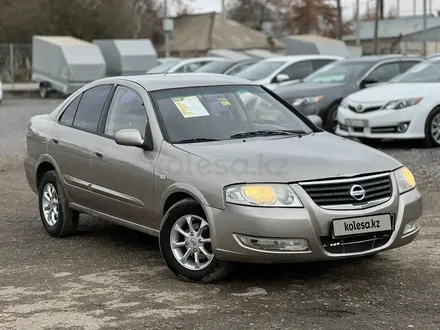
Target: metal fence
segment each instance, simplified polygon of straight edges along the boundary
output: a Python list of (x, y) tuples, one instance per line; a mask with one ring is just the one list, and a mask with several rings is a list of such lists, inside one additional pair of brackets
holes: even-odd
[(9, 83), (30, 82), (32, 73), (32, 44), (21, 44), (17, 43), (11, 44), (0, 43), (0, 80), (5, 83)]

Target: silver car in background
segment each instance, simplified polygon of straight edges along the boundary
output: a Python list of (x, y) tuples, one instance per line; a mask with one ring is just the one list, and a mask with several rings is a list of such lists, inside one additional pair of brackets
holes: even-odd
[[(89, 84), (76, 92), (49, 114), (35, 116), (30, 120), (27, 135), (27, 155), (24, 164), (29, 185), (39, 197), (40, 217), (49, 235), (60, 237), (74, 234), (80, 213), (86, 213), (159, 237), (161, 253), (167, 265), (175, 274), (194, 281), (207, 282), (218, 280), (229, 274), (235, 262), (276, 263), (301, 262), (367, 256), (409, 244), (417, 235), (420, 228), (418, 220), (422, 213), (421, 197), (410, 170), (394, 159), (372, 148), (322, 131), (319, 117), (305, 117), (276, 95), (258, 84), (231, 76), (210, 74), (178, 74), (104, 78)], [(252, 98), (258, 98), (258, 102), (245, 103)]]

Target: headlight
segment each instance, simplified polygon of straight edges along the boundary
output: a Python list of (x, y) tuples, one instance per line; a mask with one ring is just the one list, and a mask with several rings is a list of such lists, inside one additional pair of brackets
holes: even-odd
[(414, 188), (415, 188), (416, 184), (415, 179), (413, 175), (409, 169), (406, 167), (404, 167), (399, 169), (394, 172), (397, 182), (399, 193), (402, 194)]
[(419, 104), (422, 100), (424, 98), (411, 98), (407, 99), (395, 100), (388, 103), (382, 108), (384, 109), (393, 110), (397, 110), (413, 106)]
[(314, 104), (318, 103), (322, 100), (324, 96), (321, 95), (321, 96), (308, 97), (300, 98), (295, 99), (292, 104), (293, 106), (306, 105)]
[(241, 184), (227, 187), (225, 191), (225, 198), (228, 203), (251, 206), (274, 207), (303, 207), (302, 203), (292, 189), (288, 185), (282, 184)]
[(341, 101), (340, 105), (341, 107), (346, 108), (348, 107), (348, 103), (347, 98), (345, 98)]

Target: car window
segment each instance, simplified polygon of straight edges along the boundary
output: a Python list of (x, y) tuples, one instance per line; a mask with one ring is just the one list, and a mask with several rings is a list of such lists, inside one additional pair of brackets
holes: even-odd
[(421, 62), (422, 61), (401, 61), (400, 66), (400, 73), (406, 72), (409, 69), (415, 65)]
[(310, 75), (304, 79), (304, 82), (321, 83), (344, 83), (353, 82), (362, 77), (371, 67), (371, 63), (367, 61), (359, 61), (344, 60), (340, 61), (335, 61), (324, 66)]
[(124, 129), (137, 129), (145, 138), (145, 134), (147, 122), (147, 115), (141, 97), (134, 91), (127, 87), (119, 86), (116, 90), (110, 106), (105, 125), (104, 134), (113, 137), (117, 131)]
[(158, 115), (162, 118), (162, 122), (169, 139), (173, 143), (190, 139), (206, 139), (227, 140), (237, 133), (266, 130), (299, 130), (310, 134), (311, 128), (304, 122), (290, 109), (273, 97), (259, 86), (249, 86), (220, 86), (198, 87), (165, 90), (152, 92), (152, 96), (158, 107)]
[(73, 125), (79, 128), (81, 128), (92, 132), (97, 131), (98, 126), (102, 111), (110, 91), (112, 89), (112, 85), (101, 85), (92, 88), (84, 92), (80, 102), (75, 116)]
[(281, 67), (287, 63), (284, 61), (269, 61), (265, 60), (260, 62), (245, 69), (240, 72), (235, 76), (254, 81), (263, 79), (267, 78), (273, 74), (277, 70)]
[(393, 78), (390, 82), (397, 83), (431, 83), (436, 82), (434, 83), (440, 82), (440, 61), (431, 60), (427, 61), (421, 62), (411, 68), (397, 77)]
[(249, 67), (256, 63), (254, 62), (249, 62), (251, 63), (246, 63), (240, 64), (236, 66), (231, 70), (226, 72), (229, 75), (235, 75)]
[(315, 71), (326, 65), (335, 61), (336, 60), (330, 59), (314, 59), (316, 60), (312, 60), (313, 71)]
[(314, 71), (312, 65), (313, 64), (309, 61), (303, 61), (292, 64), (283, 70), (278, 74), (285, 74), (289, 76), (290, 80), (294, 80), (301, 79), (309, 75)]
[(368, 77), (374, 79), (379, 82), (386, 82), (400, 73), (399, 62), (393, 62), (389, 63), (385, 63), (380, 65), (369, 74)]
[(66, 107), (63, 113), (60, 118), (60, 122), (66, 125), (72, 125), (75, 115), (79, 102), (81, 98), (81, 95), (79, 95)]

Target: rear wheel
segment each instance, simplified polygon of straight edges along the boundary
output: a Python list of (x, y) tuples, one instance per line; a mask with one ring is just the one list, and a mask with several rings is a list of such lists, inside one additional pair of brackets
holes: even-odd
[(425, 126), (425, 137), (424, 142), (426, 146), (431, 147), (439, 147), (440, 145), (440, 107), (437, 107), (430, 113), (426, 121)]
[(50, 87), (48, 83), (41, 83), (39, 89), (39, 93), (41, 98), (48, 98), (49, 96), (49, 87)]
[(208, 283), (218, 281), (229, 275), (232, 270), (232, 265), (227, 262), (218, 260), (214, 255), (211, 242), (211, 233), (209, 224), (206, 220), (205, 214), (199, 204), (194, 199), (185, 199), (175, 204), (165, 215), (165, 220), (160, 232), (160, 247), (163, 258), (172, 272), (185, 279), (197, 282)]
[(64, 237), (69, 236), (75, 233), (79, 218), (79, 213), (71, 209), (69, 206), (63, 190), (62, 185), (55, 171), (50, 171), (45, 173), (39, 185), (39, 206), (41, 219), (46, 230), (51, 236), (58, 237)]

